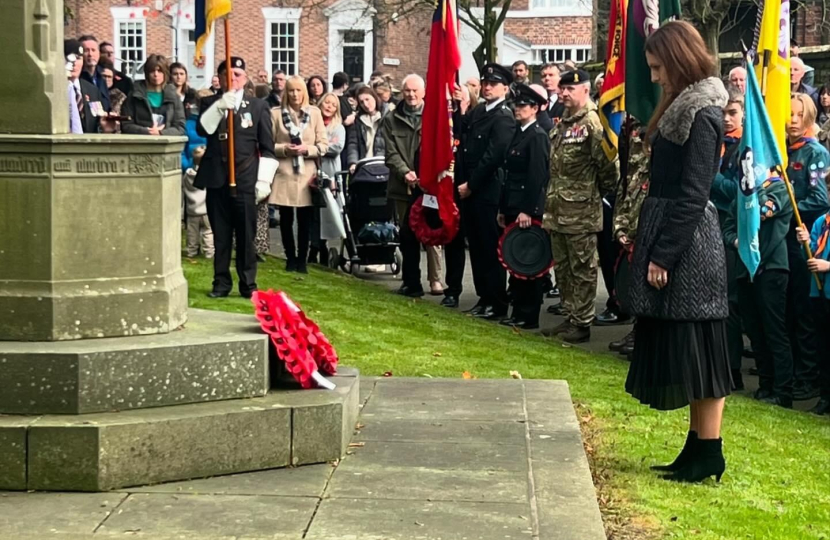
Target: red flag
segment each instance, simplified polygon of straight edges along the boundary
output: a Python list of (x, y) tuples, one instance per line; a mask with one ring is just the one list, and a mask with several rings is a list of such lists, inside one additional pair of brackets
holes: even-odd
[(425, 193), (437, 196), (439, 204), (439, 214), (445, 224), (451, 222), (454, 209), (452, 176), (447, 176), (445, 180), (440, 181), (451, 168), (453, 160), (453, 144), (450, 95), (461, 63), (461, 57), (458, 40), (458, 23), (455, 0), (438, 0), (432, 23), (430, 49), (427, 71), (425, 103), (422, 119), (422, 132), (419, 175), (421, 188)]

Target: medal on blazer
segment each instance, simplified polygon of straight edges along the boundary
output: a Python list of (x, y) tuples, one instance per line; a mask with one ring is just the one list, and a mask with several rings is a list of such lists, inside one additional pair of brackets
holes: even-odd
[(252, 113), (246, 112), (241, 115), (240, 122), (241, 128), (249, 128), (253, 126), (253, 122), (251, 114)]

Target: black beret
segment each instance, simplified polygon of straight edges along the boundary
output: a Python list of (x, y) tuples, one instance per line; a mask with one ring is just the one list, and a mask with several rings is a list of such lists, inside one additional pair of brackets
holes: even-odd
[(64, 55), (67, 61), (70, 55), (75, 55), (76, 58), (80, 58), (83, 53), (83, 49), (79, 41), (75, 39), (65, 39), (64, 42)]
[(515, 105), (535, 105), (542, 106), (548, 101), (529, 86), (522, 83), (517, 83), (512, 88), (514, 98), (513, 101)]
[(481, 80), (484, 81), (500, 83), (508, 85), (513, 81), (513, 75), (510, 69), (506, 68), (506, 67), (496, 63), (488, 63), (481, 69)]
[[(235, 68), (245, 70), (246, 68), (246, 64), (244, 60), (240, 57), (232, 56), (231, 59), (231, 64), (232, 68)], [(217, 73), (226, 71), (226, 61), (223, 60), (219, 65), (217, 69)]]
[(562, 86), (580, 84), (590, 84), (591, 81), (590, 76), (587, 72), (581, 69), (577, 69), (568, 71), (561, 75), (559, 84)]

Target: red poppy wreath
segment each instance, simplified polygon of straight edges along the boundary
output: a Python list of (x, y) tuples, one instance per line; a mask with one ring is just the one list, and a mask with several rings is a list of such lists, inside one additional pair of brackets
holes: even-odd
[(335, 385), (323, 377), (320, 372), (330, 375), (335, 375), (338, 358), (332, 346), (316, 324), (308, 318), (300, 308), (282, 291), (275, 292), (269, 289), (268, 291), (254, 291), (252, 298), (256, 316), (262, 328), (270, 337), (280, 359), (284, 361), (287, 369), (303, 388), (311, 388), (315, 385), (323, 388), (334, 389)]
[(452, 210), (449, 214), (449, 220), (443, 220), (438, 210), (425, 207), (423, 203), (424, 196), (420, 195), (413, 203), (409, 212), (409, 225), (418, 240), (426, 246), (439, 246), (449, 244), (455, 237), (459, 230), (460, 222), (460, 214), (456, 205), (452, 202)]

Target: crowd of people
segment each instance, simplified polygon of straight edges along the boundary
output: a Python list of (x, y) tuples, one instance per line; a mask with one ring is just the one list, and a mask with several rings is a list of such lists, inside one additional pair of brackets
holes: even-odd
[[(288, 271), (306, 273), (308, 262), (327, 264), (326, 221), (314, 202), (316, 178), (354, 170), (365, 159), (382, 157), (390, 171), (387, 191), (399, 227), (404, 279), (398, 294), (422, 297), (421, 250), (426, 249), (428, 292), (444, 296), (443, 307), (458, 308), (468, 251), (477, 301), (469, 315), (528, 330), (537, 328), (545, 297), (561, 299), (547, 310), (563, 317), (563, 323), (541, 332), (574, 344), (590, 340), (592, 325), (636, 324), (625, 338), (608, 346), (633, 361), (626, 389), (642, 401), (662, 410), (692, 404), (689, 444), (718, 438), (724, 396), (742, 387), (741, 355), (754, 354), (760, 383), (756, 399), (789, 408), (795, 400), (821, 399), (812, 412), (830, 415), (830, 364), (826, 354), (830, 306), (824, 293), (830, 285), (830, 201), (825, 180), (830, 163), (830, 83), (816, 90), (804, 79), (814, 73), (792, 50), (792, 116), (788, 128), (788, 172), (803, 227), (797, 228), (786, 185), (773, 174), (761, 185), (760, 268), (752, 280), (737, 253), (736, 196), (746, 168), (740, 152), (747, 70), (738, 65), (723, 79), (716, 77), (714, 62), (694, 29), (678, 21), (656, 32), (647, 53), (653, 81), (663, 86), (663, 99), (648, 127), (628, 120), (620, 137), (620, 160), (602, 150), (603, 129), (595, 103), (601, 87), (576, 65), (544, 64), (539, 70), (540, 84), (530, 84), (530, 67), (520, 60), (509, 69), (496, 63), (483, 66), (480, 75), (457, 86), (453, 95), (453, 134), (456, 142), (455, 201), (461, 215), (460, 233), (446, 246), (422, 246), (408, 219), (414, 203), (422, 194), (418, 177), (425, 84), (421, 75), (407, 75), (397, 87), (390, 77), (376, 72), (368, 83), (355, 83), (344, 73), (335, 74), (330, 84), (322, 77), (260, 72), (249, 80), (243, 58), (221, 64), (208, 89), (189, 88), (187, 68), (155, 54), (147, 57), (143, 81), (132, 81), (112, 65), (112, 45), (89, 36), (65, 42), (72, 132), (188, 136), (182, 156), (188, 256), (204, 255), (216, 259), (212, 297), (226, 297), (234, 286), (229, 269), (234, 241), (240, 294), (248, 297), (256, 288), (256, 263), (269, 248), (269, 223), (278, 218)], [(508, 280), (497, 250), (502, 231), (515, 223), (520, 229), (540, 225), (548, 231), (556, 266), (551, 276)], [(226, 173), (228, 112), (234, 112), (237, 193), (230, 193)], [(600, 273), (609, 296), (603, 312), (594, 312)], [(803, 243), (811, 244), (813, 258), (807, 258)]]

